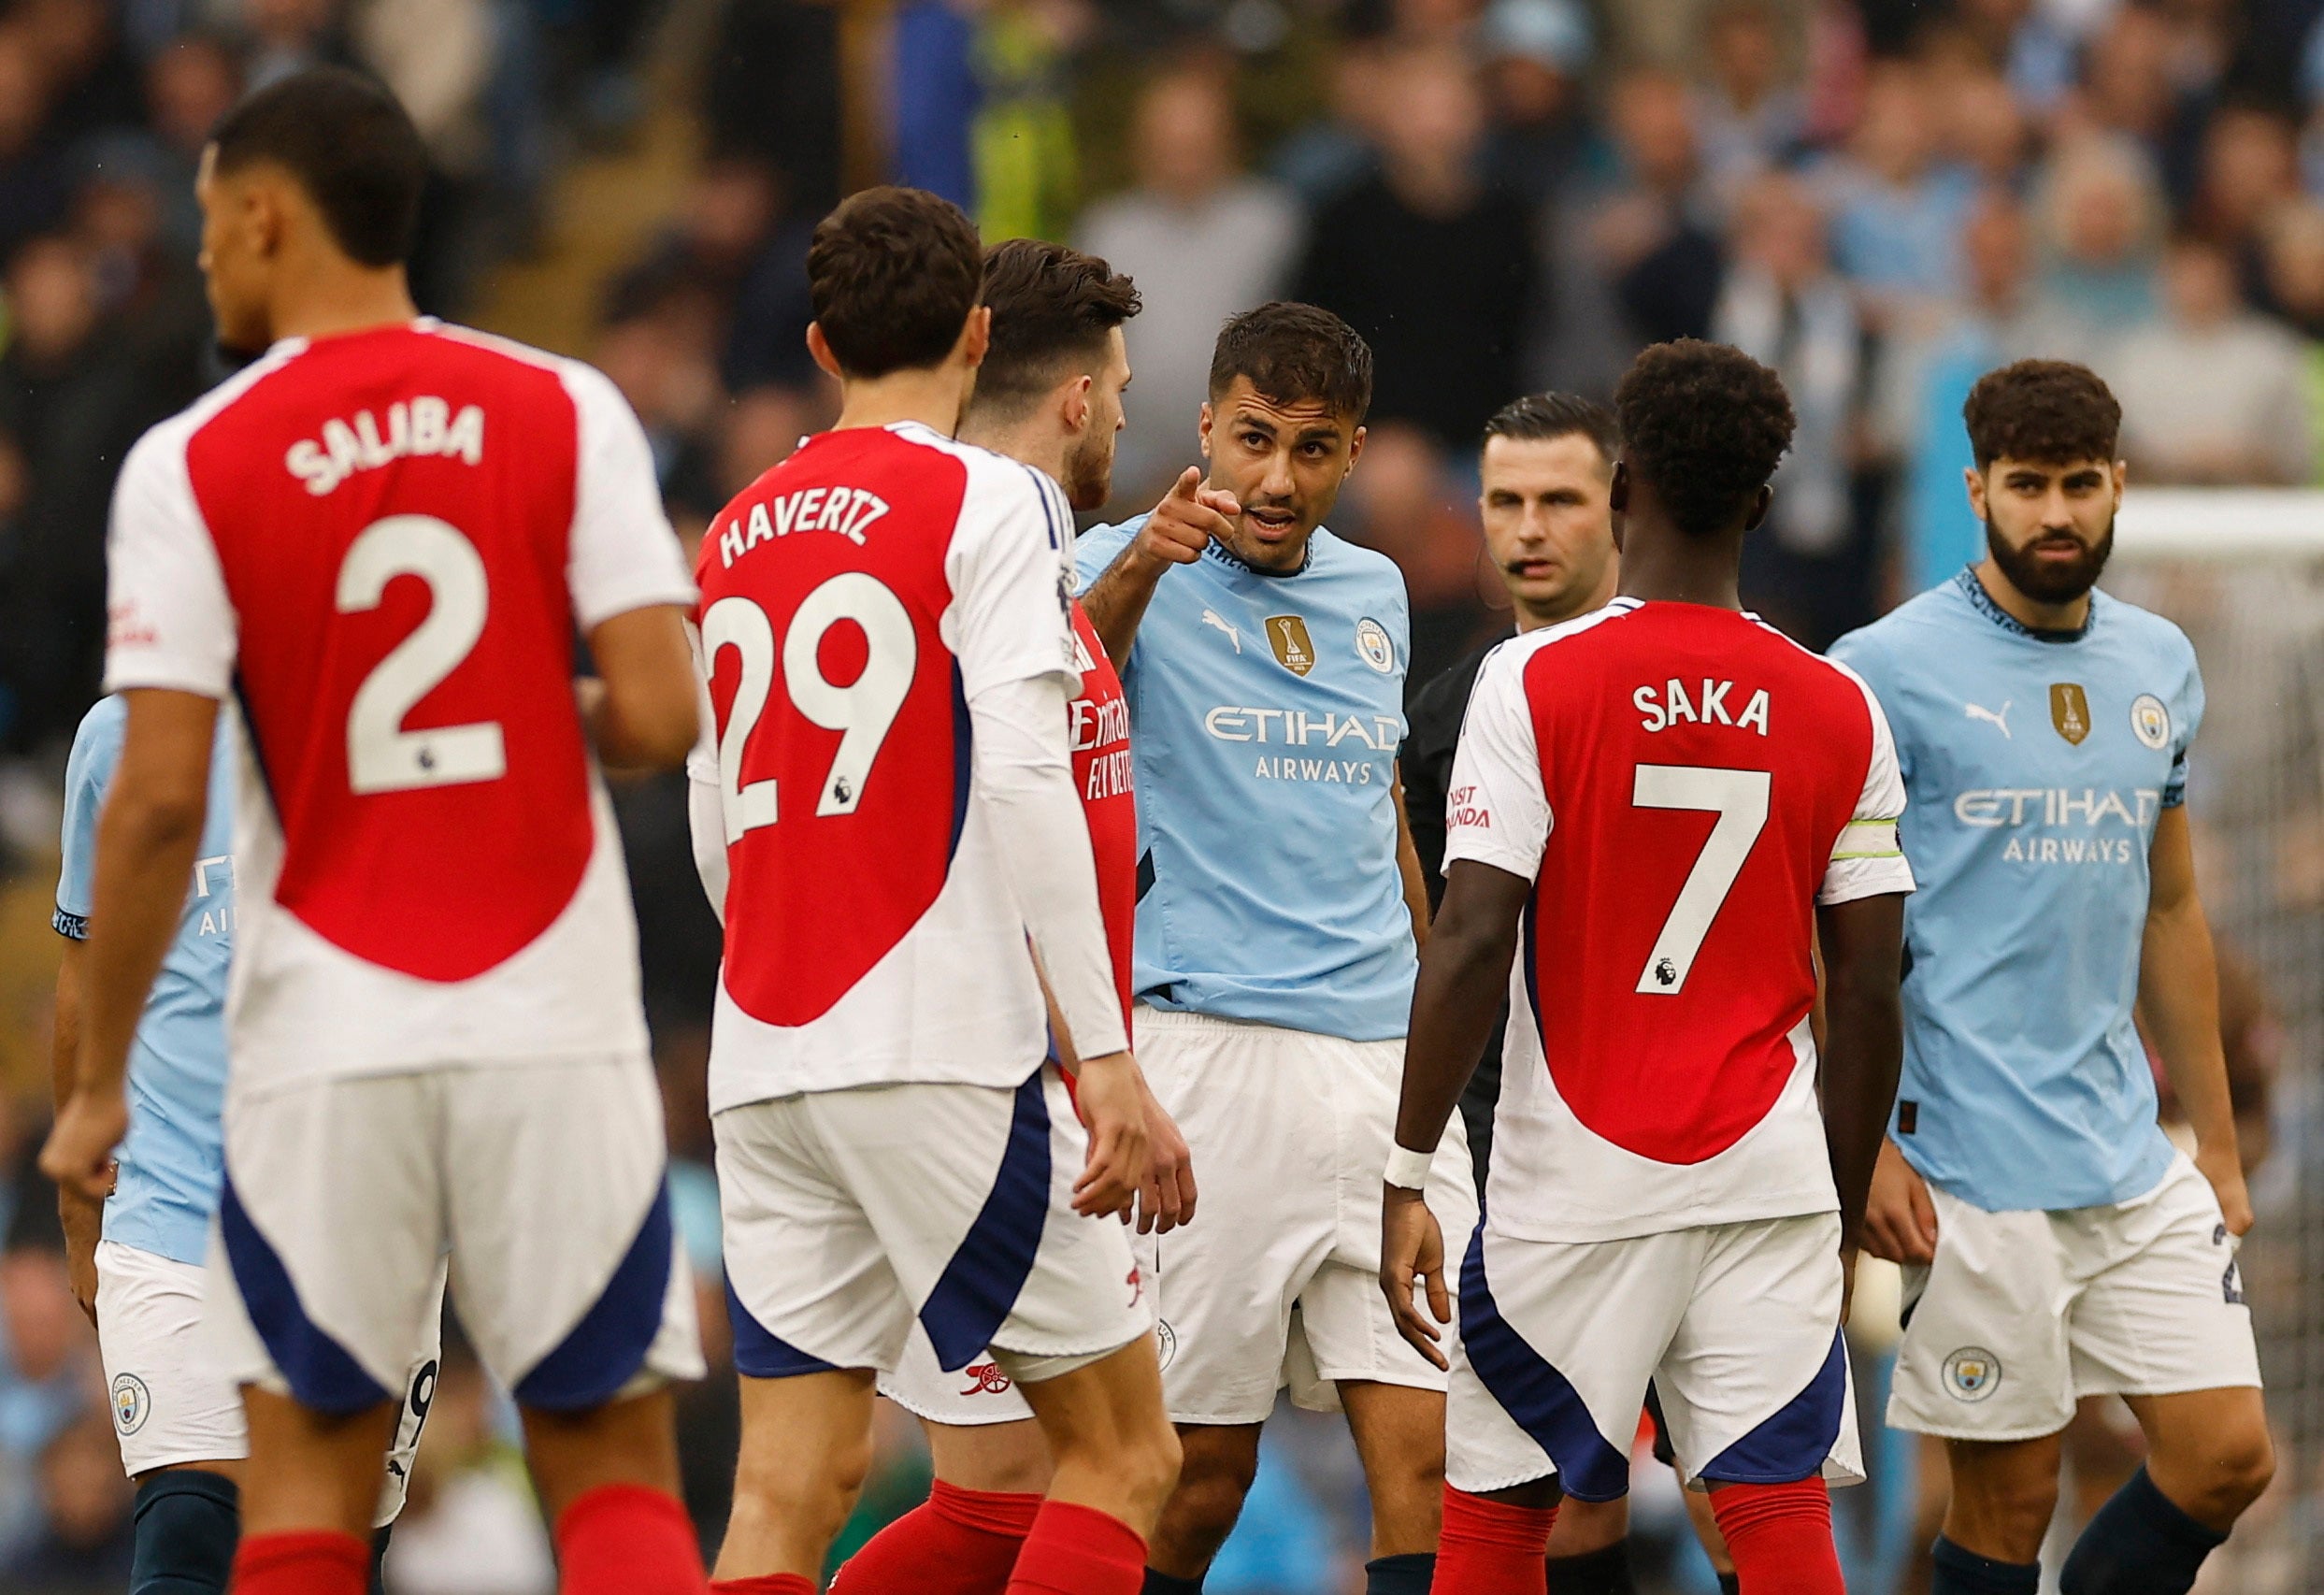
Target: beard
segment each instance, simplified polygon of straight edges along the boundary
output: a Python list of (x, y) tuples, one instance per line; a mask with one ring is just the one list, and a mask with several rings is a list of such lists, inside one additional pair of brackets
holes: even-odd
[(1110, 429), (1102, 435), (1085, 438), (1064, 460), (1065, 479), (1062, 484), (1070, 506), (1076, 512), (1090, 512), (1101, 509), (1112, 496), (1112, 473), (1115, 460), (1114, 435)]
[(2097, 544), (2085, 546), (2074, 561), (2061, 565), (2037, 557), (2031, 545), (2018, 550), (2006, 541), (1989, 514), (1985, 520), (1988, 553), (2009, 582), (2029, 599), (2044, 604), (2068, 604), (2086, 596), (2097, 582), (2110, 558), (2114, 541), (2115, 522), (2111, 517)]

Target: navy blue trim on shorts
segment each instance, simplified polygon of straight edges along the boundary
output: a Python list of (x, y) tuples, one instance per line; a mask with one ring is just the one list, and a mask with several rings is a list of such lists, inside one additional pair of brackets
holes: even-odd
[(738, 1372), (745, 1376), (763, 1379), (785, 1378), (838, 1371), (836, 1365), (817, 1358), (782, 1340), (756, 1319), (739, 1299), (729, 1275), (725, 1286), (726, 1306), (734, 1342), (734, 1359)]
[(1463, 1348), (1470, 1366), (1504, 1412), (1551, 1458), (1564, 1493), (1586, 1502), (1608, 1502), (1628, 1493), (1630, 1469), (1628, 1454), (1601, 1435), (1573, 1385), (1535, 1349), (1499, 1312), (1485, 1273), (1483, 1245), (1484, 1227), (1480, 1219), (1463, 1262), (1458, 1300)]
[(981, 1355), (1008, 1317), (1028, 1278), (1044, 1232), (1052, 1177), (1051, 1122), (1045, 1096), (1046, 1065), (1017, 1088), (1011, 1128), (994, 1184), (979, 1214), (918, 1313), (942, 1370), (955, 1372)]
[(674, 1243), (667, 1174), (663, 1176), (638, 1232), (597, 1299), (562, 1340), (514, 1384), (513, 1395), (522, 1405), (554, 1412), (584, 1411), (609, 1402), (638, 1372), (662, 1326), (670, 1277)]
[(337, 1341), (314, 1323), (306, 1313), (286, 1267), (242, 1206), (229, 1172), (222, 1182), (219, 1218), (228, 1263), (251, 1324), (294, 1398), (304, 1406), (327, 1415), (345, 1416), (390, 1401), (392, 1393), (374, 1380)]
[(1786, 1484), (1821, 1476), (1823, 1466), (1837, 1440), (1844, 1413), (1847, 1370), (1843, 1333), (1835, 1329), (1831, 1348), (1820, 1369), (1800, 1393), (1697, 1472), (1704, 1480), (1738, 1484)]

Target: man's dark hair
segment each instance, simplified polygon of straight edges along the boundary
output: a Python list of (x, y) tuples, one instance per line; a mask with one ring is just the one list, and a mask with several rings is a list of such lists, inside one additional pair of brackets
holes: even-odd
[(212, 136), (216, 169), (222, 176), (267, 162), (284, 168), (314, 201), (339, 249), (363, 266), (386, 267), (407, 260), (413, 246), (428, 165), (426, 151), (414, 123), (393, 93), (373, 79), (343, 66), (318, 66), (300, 70), (247, 97), (222, 119)]
[(2121, 419), (2120, 406), (2103, 381), (2087, 366), (2065, 361), (2025, 359), (1986, 373), (1974, 385), (1962, 410), (1976, 467), (1981, 472), (2001, 457), (2055, 466), (2095, 460), (2112, 462), (2116, 456)]
[(1314, 306), (1274, 300), (1227, 319), (1215, 343), (1208, 387), (1211, 399), (1216, 402), (1239, 377), (1247, 379), (1261, 396), (1280, 405), (1321, 400), (1337, 415), (1360, 423), (1368, 411), (1372, 393), (1372, 352), (1362, 337), (1339, 316)]
[(864, 190), (844, 200), (816, 226), (807, 262), (812, 315), (840, 368), (851, 377), (868, 379), (940, 365), (959, 340), (965, 322), (978, 304), (984, 255), (974, 225), (958, 206), (919, 189), (885, 186)]
[(997, 245), (986, 254), (981, 297), (992, 312), (992, 342), (979, 370), (972, 403), (1008, 416), (1019, 415), (1073, 371), (1093, 370), (1105, 359), (1111, 331), (1140, 312), (1141, 299), (1132, 280), (1100, 259), (1057, 244), (1031, 238), (1016, 238)]
[(1615, 404), (1628, 469), (1653, 488), (1681, 531), (1700, 537), (1716, 533), (1742, 518), (1789, 447), (1796, 421), (1787, 395), (1777, 373), (1733, 347), (1691, 338), (1650, 346), (1638, 356), (1616, 388)]
[(1547, 441), (1569, 436), (1584, 436), (1594, 445), (1609, 468), (1621, 451), (1621, 431), (1614, 413), (1604, 405), (1579, 395), (1551, 391), (1524, 395), (1506, 404), (1486, 422), (1484, 431), (1485, 442), (1499, 437), (1513, 441)]

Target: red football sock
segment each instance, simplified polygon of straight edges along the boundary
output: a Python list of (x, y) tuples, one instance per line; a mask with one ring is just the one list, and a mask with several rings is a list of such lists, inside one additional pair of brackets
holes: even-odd
[(1040, 1507), (1021, 1549), (1006, 1588), (1007, 1595), (1140, 1595), (1144, 1585), (1146, 1543), (1123, 1521), (1091, 1507), (1047, 1500)]
[(710, 1587), (712, 1595), (817, 1595), (814, 1581), (803, 1575), (791, 1573), (773, 1573), (728, 1580), (712, 1580)]
[(240, 1542), (235, 1559), (232, 1585), (233, 1595), (367, 1595), (372, 1553), (368, 1545), (352, 1535), (335, 1530), (294, 1530), (246, 1537)]
[(1829, 1493), (1821, 1477), (1779, 1485), (1728, 1485), (1710, 1495), (1714, 1514), (1736, 1568), (1743, 1595), (1844, 1595), (1844, 1585), (1832, 1536)]
[(987, 1492), (962, 1488), (938, 1478), (927, 1502), (884, 1527), (839, 1570), (833, 1588), (841, 1595), (1003, 1595), (1022, 1547), (1044, 1502), (1039, 1494)]
[(1546, 1549), (1557, 1509), (1529, 1508), (1499, 1502), (1447, 1486), (1444, 1490), (1442, 1530), (1431, 1588), (1432, 1595), (1546, 1595)]
[(707, 1595), (708, 1586), (695, 1530), (681, 1502), (669, 1494), (639, 1485), (612, 1484), (587, 1490), (569, 1504), (556, 1522), (554, 1536), (560, 1571), (559, 1595)]

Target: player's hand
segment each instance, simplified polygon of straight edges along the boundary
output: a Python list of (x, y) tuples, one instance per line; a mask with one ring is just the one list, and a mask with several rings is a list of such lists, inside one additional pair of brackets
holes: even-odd
[(118, 1090), (96, 1097), (78, 1090), (66, 1099), (39, 1157), (39, 1169), (64, 1191), (69, 1191), (93, 1201), (102, 1201), (112, 1188), (114, 1153), (127, 1132), (126, 1098)]
[(2194, 1157), (2196, 1166), (2213, 1186), (2228, 1232), (2241, 1237), (2253, 1227), (2254, 1216), (2237, 1147), (2231, 1142), (2223, 1147), (2199, 1145)]
[(1146, 1104), (1146, 1122), (1150, 1159), (1148, 1175), (1140, 1188), (1138, 1206), (1138, 1232), (1164, 1234), (1193, 1220), (1198, 1197), (1190, 1149), (1174, 1121), (1155, 1096), (1140, 1072), (1140, 1084)]
[(1188, 467), (1140, 528), (1131, 545), (1135, 555), (1152, 565), (1189, 564), (1198, 559), (1212, 541), (1225, 537), (1232, 530), (1232, 519), (1241, 514), (1240, 505), (1231, 494), (1201, 487), (1202, 474), (1198, 467)]
[(1926, 1266), (1933, 1262), (1938, 1237), (1936, 1214), (1925, 1182), (1904, 1158), (1893, 1141), (1884, 1136), (1873, 1175), (1863, 1224), (1864, 1249), (1890, 1262)]
[(1076, 1076), (1078, 1104), (1089, 1135), (1086, 1166), (1074, 1185), (1073, 1210), (1083, 1216), (1106, 1216), (1128, 1212), (1151, 1169), (1145, 1090), (1132, 1056), (1126, 1051), (1082, 1062)]
[[(96, 1321), (97, 1273), (94, 1254), (102, 1231), (102, 1204), (74, 1188), (59, 1187), (59, 1214), (65, 1238), (69, 1284), (74, 1300), (93, 1326)], [(112, 1166), (111, 1178), (117, 1183), (118, 1164)]]
[[(1452, 1323), (1452, 1303), (1443, 1280), (1444, 1252), (1441, 1229), (1421, 1192), (1397, 1186), (1384, 1186), (1381, 1285), (1400, 1335), (1435, 1367), (1448, 1370), (1448, 1359), (1439, 1344), (1442, 1332), (1439, 1326)], [(1423, 1315), (1414, 1301), (1413, 1283), (1416, 1277), (1424, 1283), (1429, 1315)]]

